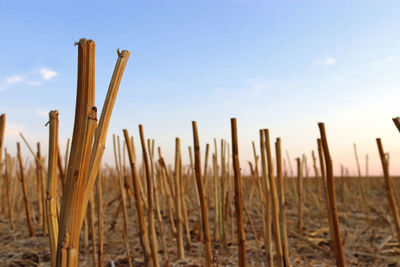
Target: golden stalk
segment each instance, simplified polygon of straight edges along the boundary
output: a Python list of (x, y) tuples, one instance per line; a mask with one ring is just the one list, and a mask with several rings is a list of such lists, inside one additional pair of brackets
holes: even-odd
[(209, 231), (208, 214), (208, 209), (204, 187), (202, 174), (201, 169), (201, 161), (199, 140), (197, 127), (197, 123), (194, 121), (192, 121), (193, 135), (194, 144), (195, 164), (195, 170), (198, 193), (198, 196), (200, 201), (202, 225), (203, 239), (204, 248), (206, 256), (206, 267), (212, 267), (212, 256), (211, 243)]
[(243, 220), (243, 213), (242, 190), (242, 177), (240, 169), (238, 150), (238, 146), (237, 125), (236, 118), (232, 118), (231, 121), (232, 146), (232, 159), (234, 172), (235, 186), (235, 208), (236, 214), (237, 234), (238, 242), (239, 264), (240, 267), (245, 267), (246, 265), (245, 235)]

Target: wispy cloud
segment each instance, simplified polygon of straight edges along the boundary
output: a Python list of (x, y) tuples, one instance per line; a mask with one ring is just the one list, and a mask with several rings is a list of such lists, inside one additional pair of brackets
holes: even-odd
[(49, 80), (58, 75), (58, 73), (52, 70), (44, 68), (40, 69), (40, 72), (43, 79), (48, 80)]
[(375, 61), (372, 65), (379, 68), (391, 63), (399, 62), (400, 60), (400, 56), (387, 56), (385, 57)]
[(55, 71), (47, 68), (43, 68), (39, 69), (35, 69), (26, 73), (22, 74), (18, 74), (12, 75), (3, 79), (4, 80), (0, 80), (0, 91), (7, 89), (9, 87), (11, 87), (16, 84), (19, 83), (23, 82), (25, 84), (29, 86), (38, 86), (52, 79), (58, 75), (59, 74)]
[(49, 116), (48, 113), (49, 115), (48, 111), (44, 111), (44, 110), (39, 109), (35, 111), (35, 112), (38, 116), (47, 118)]
[(24, 81), (24, 78), (20, 75), (12, 75), (14, 76), (7, 77), (5, 81), (8, 84), (13, 84), (18, 83)]
[(318, 66), (330, 66), (336, 64), (336, 59), (330, 56), (326, 56), (320, 59), (317, 59), (313, 61), (313, 65)]
[(40, 81), (30, 81), (29, 80), (28, 85), (33, 86), (38, 86), (42, 84), (44, 82)]
[(5, 128), (5, 136), (11, 137), (15, 137), (20, 135), (18, 134), (24, 130), (24, 125), (21, 124), (7, 123), (7, 126)]

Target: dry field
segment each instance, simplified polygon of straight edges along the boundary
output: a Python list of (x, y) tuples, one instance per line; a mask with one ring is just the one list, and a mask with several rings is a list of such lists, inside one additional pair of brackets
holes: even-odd
[[(41, 151), (39, 142), (35, 148), (21, 133), (21, 143), (17, 143), (17, 155), (10, 155), (4, 145), (4, 133), (7, 126), (5, 113), (0, 118), (0, 266), (43, 266), (66, 267), (87, 266), (241, 266), (400, 266), (400, 253), (399, 178), (389, 176), (389, 158), (380, 139), (376, 140), (384, 177), (362, 176), (355, 144), (354, 149), (358, 172), (356, 177), (351, 177), (344, 166), (339, 177), (333, 177), (333, 166), (324, 123), (318, 123), (320, 135), (311, 154), (304, 154), (292, 161), (287, 151), (283, 156), (280, 138), (270, 140), (269, 129), (260, 129), (260, 139), (253, 143), (254, 158), (247, 162), (252, 175), (243, 176), (240, 164), (236, 118), (231, 119), (231, 140), (214, 140), (213, 144), (200, 144), (197, 123), (193, 120), (193, 146), (181, 147), (179, 137), (175, 141), (175, 159), (167, 161), (154, 140), (146, 139), (144, 127), (139, 124), (139, 136), (131, 136), (126, 129), (113, 136), (114, 168), (102, 163), (109, 123), (122, 76), (130, 54), (127, 50), (120, 50), (101, 113), (95, 106), (94, 66), (95, 44), (92, 40), (81, 39), (78, 43), (78, 81), (73, 135), (65, 152), (59, 150), (58, 135), (58, 111), (49, 112), (49, 151)], [(400, 118), (394, 118), (395, 127), (400, 131)]]

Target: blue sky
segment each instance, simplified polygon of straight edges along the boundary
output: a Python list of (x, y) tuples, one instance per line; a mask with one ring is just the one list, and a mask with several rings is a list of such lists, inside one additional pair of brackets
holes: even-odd
[[(391, 153), (391, 172), (400, 175), (400, 136), (390, 118), (400, 114), (400, 22), (398, 1), (294, 1), (187, 0), (183, 1), (29, 1), (1, 1), (0, 6), (0, 26), (3, 40), (0, 44), (0, 111), (7, 114), (6, 146), (13, 154), (20, 130), (32, 143), (39, 141), (46, 147), (48, 130), (45, 126), (48, 110), (60, 110), (60, 140), (63, 149), (65, 141), (72, 133), (76, 90), (77, 50), (73, 43), (83, 37), (96, 40), (96, 105), (101, 108), (116, 59), (116, 48), (127, 49), (132, 53), (125, 72), (110, 125), (109, 134), (121, 134), (121, 128), (127, 128), (136, 137), (138, 133), (137, 124), (143, 123), (146, 137), (155, 139), (162, 148), (169, 161), (173, 162), (174, 138), (180, 136), (187, 161), (187, 145), (192, 145), (191, 120), (197, 120), (202, 147), (214, 137), (230, 140), (230, 117), (238, 117), (240, 153), (243, 169), (246, 159), (252, 159), (251, 141), (258, 141), (258, 128), (269, 128), (273, 137), (281, 136), (284, 147), (293, 158), (305, 153), (310, 159), (310, 151), (315, 148), (315, 138), (319, 136), (317, 121), (325, 121), (336, 173), (341, 163), (355, 171), (352, 144), (356, 141), (363, 167), (366, 152), (370, 155), (370, 173), (381, 174), (375, 138), (382, 137), (385, 149)], [(104, 160), (112, 163), (112, 144), (109, 139)]]

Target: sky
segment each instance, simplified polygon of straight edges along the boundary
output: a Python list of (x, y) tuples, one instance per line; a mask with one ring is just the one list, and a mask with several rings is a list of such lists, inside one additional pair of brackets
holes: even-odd
[[(311, 174), (311, 151), (316, 149), (316, 140), (319, 136), (317, 122), (325, 122), (329, 144), (336, 174), (340, 174), (340, 165), (347, 167), (352, 175), (357, 173), (352, 144), (357, 144), (362, 171), (365, 175), (365, 156), (369, 155), (369, 175), (382, 174), (375, 138), (381, 137), (385, 151), (390, 153), (390, 172), (400, 176), (400, 136), (391, 119), (400, 115), (400, 16), (400, 1), (359, 0), (331, 1), (203, 0), (137, 1), (117, 0), (111, 1), (0, 1), (0, 24), (2, 41), (0, 45), (0, 112), (7, 115), (5, 144), (9, 152), (15, 155), (17, 141), (21, 142), (19, 132), (23, 133), (32, 146), (39, 141), (46, 152), (48, 139), (48, 111), (56, 109), (60, 112), (60, 146), (64, 152), (66, 140), (72, 136), (76, 91), (77, 63), (77, 48), (73, 43), (84, 37), (96, 41), (96, 104), (101, 110), (117, 57), (116, 48), (128, 49), (131, 53), (121, 84), (110, 124), (104, 161), (113, 166), (111, 134), (121, 135), (124, 127), (136, 138), (136, 146), (140, 145), (138, 135), (138, 125), (143, 124), (146, 138), (154, 138), (157, 146), (161, 146), (167, 161), (173, 163), (175, 137), (181, 137), (184, 162), (189, 160), (187, 147), (193, 144), (191, 120), (197, 121), (203, 155), (206, 142), (212, 144), (213, 138), (230, 140), (230, 118), (236, 117), (238, 121), (239, 151), (243, 171), (247, 171), (247, 160), (253, 160), (251, 141), (255, 141), (259, 151), (259, 128), (269, 128), (272, 138), (281, 137), (283, 150), (288, 150), (294, 167), (294, 158), (306, 154)], [(26, 147), (22, 146), (26, 160), (33, 160)]]

